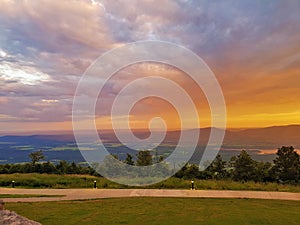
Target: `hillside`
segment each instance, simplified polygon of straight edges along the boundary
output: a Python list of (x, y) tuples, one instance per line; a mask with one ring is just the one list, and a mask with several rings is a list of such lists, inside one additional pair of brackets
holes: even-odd
[(276, 148), (285, 145), (291, 145), (297, 148), (300, 148), (300, 125), (289, 125), (287, 126), (277, 126), (264, 128), (248, 129), (243, 130), (239, 131), (227, 131), (226, 134), (223, 145), (228, 147), (229, 146), (237, 146), (256, 147), (261, 148), (265, 147)]

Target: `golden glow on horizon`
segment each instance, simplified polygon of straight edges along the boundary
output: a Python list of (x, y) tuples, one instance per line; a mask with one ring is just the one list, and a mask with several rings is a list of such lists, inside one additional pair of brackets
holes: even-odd
[(280, 113), (267, 113), (253, 114), (243, 115), (228, 117), (228, 122), (227, 126), (231, 128), (239, 128), (244, 127), (242, 128), (251, 127), (265, 127), (272, 126), (285, 125), (296, 124), (300, 124), (300, 111), (294, 111), (296, 112)]
[[(276, 114), (275, 115), (269, 114), (256, 114), (244, 116), (230, 118), (229, 116), (227, 119), (227, 128), (259, 128), (273, 126), (282, 126), (294, 124), (300, 124), (300, 120), (297, 114), (298, 112), (293, 113), (281, 114), (280, 115)], [(65, 122), (29, 123), (22, 123), (21, 127), (19, 123), (11, 123), (10, 126), (11, 129), (0, 130), (0, 133), (5, 134), (3, 133), (25, 132), (31, 132), (35, 133), (41, 131), (49, 132), (54, 131), (72, 131), (72, 121), (65, 121)], [(98, 129), (107, 130), (112, 129), (110, 117), (103, 117), (96, 120), (97, 127)], [(135, 120), (132, 118), (130, 123), (131, 129), (148, 129), (148, 125), (149, 120)], [(175, 121), (172, 125), (168, 126), (168, 130), (176, 130), (180, 129), (179, 122), (171, 118), (170, 120), (174, 122)], [(202, 118), (201, 123), (201, 128), (210, 127), (210, 118)], [(84, 130), (88, 129), (85, 125), (87, 124), (83, 119), (81, 129)], [(278, 120), (284, 116), (284, 120)], [(195, 126), (189, 128), (199, 128)], [(2, 118), (0, 115), (0, 119)]]

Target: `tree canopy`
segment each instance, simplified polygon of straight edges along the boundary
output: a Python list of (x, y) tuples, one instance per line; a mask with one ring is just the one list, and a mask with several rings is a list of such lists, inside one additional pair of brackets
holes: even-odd
[(277, 156), (275, 160), (274, 161), (274, 165), (273, 169), (275, 177), (276, 180), (284, 182), (290, 181), (294, 182), (298, 182), (300, 177), (300, 159), (299, 155), (292, 146), (281, 146), (283, 147), (279, 148), (276, 154)]
[(31, 160), (33, 167), (36, 163), (45, 158), (45, 156), (43, 154), (42, 150), (38, 150), (40, 151), (32, 152), (30, 153), (29, 156), (31, 159)]

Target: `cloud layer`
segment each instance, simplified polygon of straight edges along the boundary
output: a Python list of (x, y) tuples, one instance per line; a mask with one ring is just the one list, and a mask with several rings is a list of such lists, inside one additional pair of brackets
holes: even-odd
[[(100, 1), (92, 0), (2, 0), (0, 11), (0, 131), (7, 131), (29, 129), (31, 123), (32, 129), (40, 129), (40, 125), (63, 124), (61, 128), (70, 129), (72, 98), (81, 75), (95, 59), (109, 49), (131, 42), (143, 40), (160, 40), (173, 42), (187, 47), (203, 58), (216, 75), (223, 90), (228, 109), (228, 126), (262, 126), (291, 123), (300, 123), (300, 117), (294, 116), (289, 120), (277, 115), (294, 114), (300, 110), (300, 94), (299, 90), (300, 76), (300, 5), (298, 0), (274, 1), (247, 0), (243, 1), (231, 0), (219, 1), (199, 0), (163, 0), (159, 1), (149, 0)], [(126, 72), (130, 72), (134, 77), (147, 76), (149, 69), (138, 66), (119, 73), (120, 77), (109, 82), (104, 91), (108, 102), (127, 81)], [(187, 88), (195, 102), (199, 101), (195, 95), (200, 92), (190, 81), (177, 71), (162, 68), (159, 74), (173, 79)], [(145, 120), (160, 111), (162, 102), (152, 103), (153, 110), (147, 114), (140, 107), (133, 112), (137, 122)], [(106, 116), (104, 107), (98, 107), (99, 116)], [(196, 104), (206, 112), (210, 112), (201, 103)], [(166, 105), (166, 115), (171, 114), (176, 117)], [(245, 116), (251, 117), (251, 123), (244, 120)], [(205, 117), (205, 125), (209, 125), (209, 119)], [(261, 118), (268, 115), (266, 121)], [(178, 74), (175, 79), (172, 74)]]

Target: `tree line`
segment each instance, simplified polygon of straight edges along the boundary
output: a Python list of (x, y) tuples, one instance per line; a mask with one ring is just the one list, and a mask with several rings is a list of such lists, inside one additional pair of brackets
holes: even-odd
[[(247, 182), (245, 181), (266, 182), (291, 183), (295, 184), (299, 183), (300, 177), (300, 157), (296, 150), (291, 146), (283, 146), (277, 150), (276, 157), (272, 163), (268, 162), (261, 162), (253, 160), (249, 154), (243, 149), (238, 156), (234, 156), (228, 161), (224, 161), (220, 155), (218, 155), (213, 162), (208, 162), (209, 166), (205, 170), (201, 171), (197, 165), (193, 164), (187, 164), (173, 176), (184, 179), (230, 179), (236, 181)], [(153, 163), (164, 160), (161, 157), (154, 160), (149, 151), (140, 151), (137, 155), (137, 159), (135, 163), (132, 156), (128, 154), (124, 162), (131, 165), (144, 166), (150, 165)]]
[(0, 174), (26, 173), (34, 173), (57, 174), (80, 174), (93, 175), (97, 175), (97, 172), (91, 167), (78, 164), (74, 163), (76, 162), (68, 163), (67, 161), (63, 160), (56, 164), (49, 162), (49, 161), (41, 163), (39, 161), (44, 159), (45, 157), (42, 152), (41, 150), (39, 151), (33, 152), (29, 154), (30, 159), (31, 157), (31, 162), (29, 163), (15, 164), (4, 164), (0, 165)]
[(185, 165), (180, 171), (175, 174), (175, 177), (187, 179), (191, 179), (195, 178), (202, 179), (230, 179), (236, 181), (247, 182), (245, 181), (266, 182), (274, 182), (283, 183), (298, 184), (300, 179), (300, 157), (299, 155), (292, 146), (283, 146), (276, 152), (276, 157), (273, 161), (273, 163), (267, 162), (260, 162), (253, 160), (249, 154), (245, 150), (241, 151), (239, 155), (232, 157), (228, 162), (223, 160), (219, 154), (212, 163), (203, 171), (199, 171), (199, 169), (196, 165), (190, 164)]
[[(267, 162), (260, 162), (253, 160), (249, 154), (245, 150), (241, 151), (239, 155), (233, 157), (228, 161), (224, 161), (219, 154), (211, 164), (204, 170), (200, 171), (197, 165), (193, 164), (187, 164), (183, 166), (181, 170), (177, 172), (174, 176), (183, 179), (225, 179), (244, 182), (248, 181), (263, 182), (272, 182), (298, 184), (300, 179), (300, 157), (296, 150), (291, 146), (282, 146), (277, 152), (273, 163)], [(11, 173), (35, 173), (64, 174), (84, 174), (97, 175), (97, 173), (92, 167), (79, 165), (73, 162), (69, 163), (65, 161), (60, 161), (57, 165), (49, 162), (38, 163), (44, 158), (42, 151), (39, 151), (30, 153), (31, 162), (23, 164), (8, 164), (0, 165), (0, 174)], [(147, 166), (162, 161), (163, 157), (153, 157), (150, 151), (139, 151), (136, 156), (136, 161), (132, 155), (128, 154), (124, 162), (130, 165), (141, 166)]]

